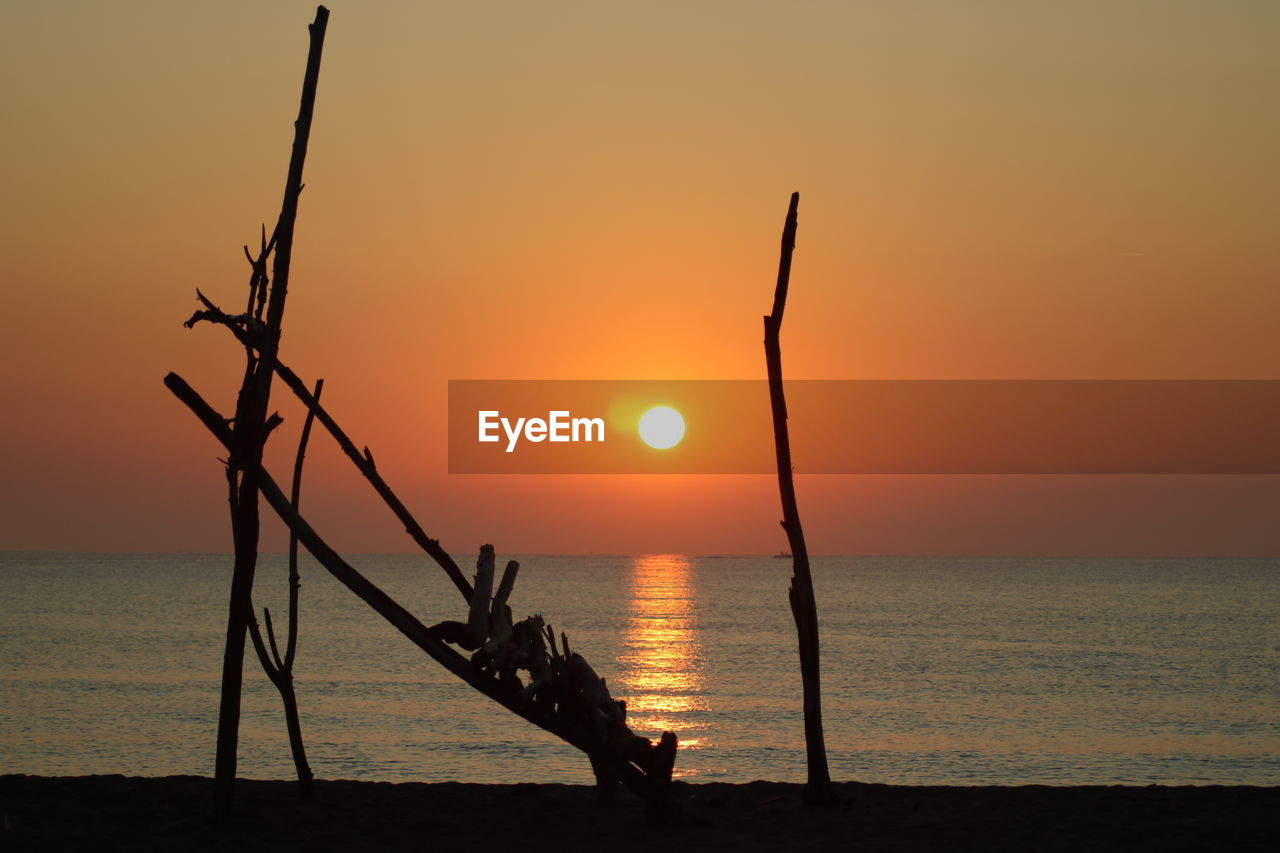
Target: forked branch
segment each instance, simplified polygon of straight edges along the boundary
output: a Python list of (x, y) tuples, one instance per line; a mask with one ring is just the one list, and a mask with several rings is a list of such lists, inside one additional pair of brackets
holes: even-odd
[[(263, 620), (268, 634), (265, 645), (251, 604), (248, 625), (251, 639), (262, 668), (281, 695), (291, 750), (302, 794), (305, 799), (312, 799), (312, 772), (306, 757), (301, 731), (293, 675), (297, 644), (300, 579), (298, 568), (298, 537), (291, 529), (289, 549), (289, 602), (287, 644), (283, 656), (281, 655), (269, 609), (263, 608)], [(299, 509), (303, 466), (314, 417), (314, 413), (308, 412), (300, 436), (293, 473), (291, 503), (295, 510)], [(318, 400), (323, 388), (323, 380), (317, 380), (314, 394)]]

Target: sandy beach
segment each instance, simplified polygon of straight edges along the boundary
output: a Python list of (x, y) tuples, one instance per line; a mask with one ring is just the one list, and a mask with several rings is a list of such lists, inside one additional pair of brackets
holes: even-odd
[(677, 785), (680, 795), (699, 818), (671, 825), (648, 824), (642, 803), (624, 793), (613, 806), (599, 803), (593, 787), (537, 784), (435, 784), (320, 781), (315, 804), (300, 803), (292, 782), (241, 781), (233, 825), (215, 827), (210, 820), (211, 780), (198, 777), (135, 778), (120, 776), (48, 777), (9, 775), (0, 778), (5, 850), (191, 849), (204, 850), (451, 850), (476, 849), (583, 850), (1161, 850), (1270, 850), (1280, 830), (1280, 787), (916, 787), (839, 783), (839, 805), (822, 810), (801, 807), (799, 785), (775, 783)]

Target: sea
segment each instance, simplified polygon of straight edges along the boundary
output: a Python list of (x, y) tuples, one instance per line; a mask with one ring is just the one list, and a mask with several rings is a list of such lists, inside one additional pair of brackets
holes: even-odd
[[(820, 557), (813, 564), (821, 637), (823, 718), (831, 776), (838, 781), (951, 785), (1280, 785), (1280, 559), (1139, 559)], [(6, 553), (0, 555), (0, 774), (212, 775), (231, 559), (229, 555)], [(675, 774), (688, 781), (804, 781), (805, 755), (796, 633), (786, 598), (792, 561), (770, 557), (498, 555), (522, 562), (511, 602), (517, 617), (538, 613), (605, 677), (614, 697), (627, 699), (631, 727), (647, 737), (671, 730), (681, 739)], [(317, 778), (390, 781), (591, 783), (586, 756), (488, 700), (442, 669), (309, 558), (304, 556), (295, 678), (307, 755)], [(294, 774), (278, 695), (248, 651), (238, 771), (248, 778), (289, 779)], [(463, 598), (427, 556), (369, 554), (349, 561), (426, 623), (466, 618)], [(270, 607), (281, 636), (287, 621), (287, 563), (282, 554), (262, 556), (254, 604)]]

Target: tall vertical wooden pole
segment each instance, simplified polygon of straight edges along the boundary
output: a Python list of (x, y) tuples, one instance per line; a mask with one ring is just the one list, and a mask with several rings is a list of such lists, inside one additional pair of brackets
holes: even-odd
[(793, 558), (793, 577), (789, 592), (790, 604), (797, 628), (803, 692), (803, 709), (806, 740), (808, 777), (804, 797), (805, 804), (822, 805), (833, 801), (833, 791), (828, 768), (822, 719), (819, 662), (819, 639), (816, 606), (808, 556), (795, 495), (781, 363), (780, 331), (787, 293), (796, 235), (799, 192), (792, 194), (781, 241), (781, 254), (772, 312), (764, 317), (765, 347), (775, 440), (779, 488), (783, 513), (782, 525), (786, 533)]
[(310, 29), (310, 45), (299, 112), (281, 212), (277, 226), (273, 277), (262, 340), (255, 362), (252, 348), (246, 347), (250, 360), (238, 397), (234, 427), (235, 442), (229, 461), (229, 476), (240, 479), (237, 486), (233, 481), (233, 532), (235, 553), (224, 656), (215, 766), (215, 815), (226, 820), (231, 814), (236, 771), (244, 650), (248, 620), (253, 617), (251, 596), (256, 564), (259, 533), (258, 501), (260, 464), (267, 434), (266, 415), (279, 344), (295, 223), (329, 10), (320, 5)]

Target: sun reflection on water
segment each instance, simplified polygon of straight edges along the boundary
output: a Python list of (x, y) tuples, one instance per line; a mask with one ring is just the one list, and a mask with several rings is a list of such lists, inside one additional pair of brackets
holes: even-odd
[(623, 665), (621, 683), (627, 703), (629, 725), (636, 733), (655, 738), (665, 730), (676, 733), (683, 756), (677, 763), (675, 776), (696, 776), (706, 771), (690, 765), (688, 752), (711, 746), (706, 716), (711, 709), (705, 692), (702, 651), (696, 628), (698, 609), (694, 600), (693, 564), (689, 558), (677, 555), (650, 555), (635, 558), (631, 564), (629, 613), (623, 651), (618, 661)]

